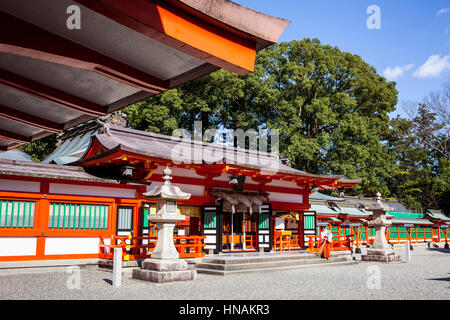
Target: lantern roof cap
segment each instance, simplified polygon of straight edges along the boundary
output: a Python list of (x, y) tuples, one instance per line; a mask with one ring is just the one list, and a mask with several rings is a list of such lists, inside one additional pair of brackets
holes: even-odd
[(191, 194), (181, 191), (180, 187), (171, 184), (170, 180), (173, 178), (171, 176), (172, 172), (167, 166), (163, 171), (164, 174), (163, 179), (165, 181), (163, 185), (158, 186), (151, 190), (143, 194), (143, 197), (149, 199), (163, 199), (182, 200), (186, 200), (190, 198)]

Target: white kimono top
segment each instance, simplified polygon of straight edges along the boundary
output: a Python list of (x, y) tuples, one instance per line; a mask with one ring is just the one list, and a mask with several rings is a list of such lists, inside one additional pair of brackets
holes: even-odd
[(332, 239), (333, 235), (330, 230), (323, 230), (321, 233), (321, 240), (324, 240), (326, 238), (328, 242), (332, 242)]

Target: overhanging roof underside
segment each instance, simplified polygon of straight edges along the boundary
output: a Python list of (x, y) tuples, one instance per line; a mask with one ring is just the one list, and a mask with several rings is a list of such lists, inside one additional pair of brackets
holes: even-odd
[[(285, 20), (257, 13), (247, 8), (236, 7), (226, 0), (221, 1), (226, 10), (220, 18), (217, 11), (205, 9), (214, 7), (211, 0), (201, 2), (201, 6), (189, 6), (183, 1), (136, 0), (132, 1), (118, 0), (39, 0), (1, 0), (0, 8), (0, 150), (7, 150), (91, 120), (221, 68), (242, 74), (253, 71), (255, 52), (275, 42), (289, 22)], [(67, 9), (75, 4), (80, 10), (80, 29), (70, 29), (67, 23), (74, 12)], [(265, 27), (260, 30), (254, 26), (245, 27), (246, 17), (256, 19)], [(233, 11), (240, 13), (232, 19)], [(270, 25), (275, 27), (269, 33)]]

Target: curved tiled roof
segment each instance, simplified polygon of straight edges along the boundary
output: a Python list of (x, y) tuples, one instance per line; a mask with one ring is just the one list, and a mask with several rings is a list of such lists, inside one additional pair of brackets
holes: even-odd
[(20, 176), (27, 177), (43, 178), (67, 180), (95, 182), (112, 183), (119, 183), (116, 181), (99, 178), (90, 174), (86, 173), (82, 167), (72, 166), (65, 166), (53, 164), (45, 164), (26, 161), (0, 160), (0, 175)]
[[(224, 157), (214, 159), (215, 161), (208, 164), (220, 163), (238, 165), (248, 168), (269, 172), (275, 171), (277, 173), (307, 177), (314, 179), (333, 179), (339, 181), (346, 181), (343, 176), (333, 175), (323, 175), (313, 174), (287, 166), (281, 163), (279, 159), (268, 152), (264, 152), (199, 141), (194, 141), (191, 139), (186, 139), (126, 128), (109, 124), (103, 123), (105, 129), (103, 133), (96, 134), (95, 138), (103, 147), (109, 151), (125, 151), (156, 158), (188, 163), (194, 163), (196, 148), (203, 148), (210, 154), (216, 155), (220, 154)], [(80, 163), (96, 158), (101, 158), (102, 154), (88, 159), (81, 158)], [(187, 154), (180, 154), (180, 150), (187, 150)], [(241, 164), (239, 160), (246, 160)]]

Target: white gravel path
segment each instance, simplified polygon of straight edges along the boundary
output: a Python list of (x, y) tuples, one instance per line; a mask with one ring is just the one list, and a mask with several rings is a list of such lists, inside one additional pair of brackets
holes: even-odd
[(0, 300), (31, 299), (110, 299), (191, 300), (254, 300), (263, 299), (267, 300), (350, 299), (427, 299), (450, 300), (450, 250), (418, 248), (412, 252), (412, 261), (408, 263), (389, 264), (364, 262), (355, 265), (341, 266), (326, 266), (322, 268), (304, 268), (296, 270), (255, 274), (245, 274), (222, 277), (202, 274), (198, 274), (196, 281), (157, 284), (131, 279), (131, 273), (124, 274), (122, 288), (115, 288), (111, 286), (112, 273), (100, 270), (94, 266), (81, 267), (80, 289), (68, 289), (67, 282), (70, 276), (66, 268), (38, 269), (33, 272), (0, 270)]

